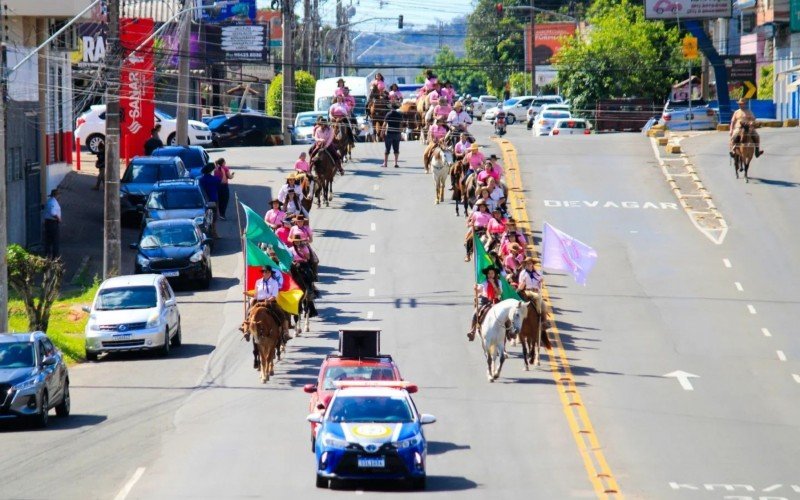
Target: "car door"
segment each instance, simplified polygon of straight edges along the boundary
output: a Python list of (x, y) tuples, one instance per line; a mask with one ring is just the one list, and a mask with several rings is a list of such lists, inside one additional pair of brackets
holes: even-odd
[(44, 361), (50, 354), (42, 339), (38, 339), (35, 344), (38, 365), (45, 377), (45, 384), (51, 403), (57, 401), (60, 396), (58, 377), (56, 373), (57, 365), (44, 366)]
[(170, 314), (171, 327), (173, 331), (177, 331), (180, 323), (180, 316), (174, 291), (171, 287), (168, 280), (163, 280), (166, 295), (170, 304), (169, 308)]
[(166, 279), (160, 279), (158, 287), (163, 313), (170, 337), (173, 335), (176, 330), (177, 321), (175, 319), (175, 305), (173, 300), (174, 296), (170, 287)]
[(243, 131), (242, 144), (248, 146), (262, 146), (265, 142), (265, 132), (266, 132), (262, 117), (253, 115), (245, 115), (243, 118)]
[(64, 362), (62, 353), (60, 352), (48, 338), (43, 338), (41, 341), (44, 347), (46, 356), (51, 356), (55, 358), (56, 364), (53, 366), (54, 370), (54, 375), (53, 379), (55, 388), (55, 392), (51, 392), (51, 400), (57, 397), (60, 401), (66, 383), (67, 373), (66, 363)]

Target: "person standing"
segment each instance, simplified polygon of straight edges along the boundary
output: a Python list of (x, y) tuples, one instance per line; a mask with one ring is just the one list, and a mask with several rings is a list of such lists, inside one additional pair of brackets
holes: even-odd
[(218, 203), (219, 218), (222, 220), (226, 220), (225, 214), (230, 197), (229, 180), (233, 178), (234, 174), (226, 164), (225, 158), (219, 158), (215, 163), (214, 176), (220, 180), (218, 195), (219, 200)]
[(198, 182), (200, 186), (204, 191), (213, 211), (213, 218), (210, 236), (215, 239), (219, 238), (216, 228), (216, 223), (219, 211), (219, 193), (221, 182), (219, 179), (212, 174), (215, 168), (215, 164), (210, 161), (207, 166), (203, 168), (201, 177)]
[(386, 124), (385, 147), (384, 161), (382, 167), (387, 167), (390, 150), (394, 151), (394, 167), (399, 168), (398, 160), (399, 158), (399, 149), (403, 116), (398, 110), (399, 106), (398, 102), (392, 100), (390, 111), (385, 115), (384, 120)]
[(157, 125), (151, 129), (151, 136), (145, 143), (144, 147), (144, 151), (146, 156), (151, 156), (154, 151), (159, 148), (164, 147), (164, 143), (162, 141), (159, 136), (161, 125)]
[(105, 177), (105, 143), (103, 140), (98, 146), (97, 158), (96, 163), (96, 167), (98, 170), (98, 174), (95, 186), (91, 189), (95, 190), (99, 190), (101, 184), (104, 185)]
[(44, 222), (45, 256), (55, 259), (60, 257), (60, 224), (62, 220), (62, 214), (60, 205), (57, 199), (60, 193), (57, 189), (53, 189), (50, 194), (46, 203), (44, 213)]

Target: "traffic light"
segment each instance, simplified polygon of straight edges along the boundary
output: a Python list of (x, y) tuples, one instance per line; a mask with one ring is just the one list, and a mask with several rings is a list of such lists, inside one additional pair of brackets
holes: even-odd
[(403, 15), (399, 15), (398, 18), (398, 29), (403, 29)]
[(496, 3), (495, 8), (497, 17), (503, 17), (503, 4), (501, 3)]

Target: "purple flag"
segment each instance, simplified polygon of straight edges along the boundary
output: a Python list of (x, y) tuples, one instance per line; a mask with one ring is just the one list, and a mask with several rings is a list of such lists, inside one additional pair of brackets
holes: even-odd
[(588, 274), (597, 260), (597, 254), (594, 249), (578, 240), (562, 232), (545, 222), (543, 227), (542, 266), (547, 268), (566, 271), (572, 274), (577, 283), (585, 285)]

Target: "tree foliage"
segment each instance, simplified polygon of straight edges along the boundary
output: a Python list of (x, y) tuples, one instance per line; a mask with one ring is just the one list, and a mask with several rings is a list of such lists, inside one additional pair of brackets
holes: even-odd
[(556, 57), (557, 79), (562, 92), (578, 110), (593, 109), (598, 100), (616, 97), (631, 97), (648, 98), (658, 102), (666, 98), (673, 82), (680, 79), (685, 69), (680, 50), (680, 32), (676, 27), (669, 28), (661, 21), (650, 21), (645, 19), (643, 5), (627, 0), (597, 0), (588, 10), (589, 31), (582, 37), (578, 36), (567, 39)]
[(765, 99), (769, 100), (774, 98), (774, 83), (775, 79), (774, 72), (774, 64), (769, 65), (765, 65), (760, 68), (760, 76), (758, 83), (757, 97), (760, 99)]
[[(477, 63), (466, 58), (459, 58), (450, 47), (443, 46), (437, 54), (432, 68), (441, 83), (448, 81), (452, 82), (457, 92), (461, 94), (471, 94), (476, 95), (483, 92), (486, 85), (486, 74), (480, 69)], [(417, 83), (423, 83), (425, 79), (423, 70), (416, 78)]]
[[(306, 111), (313, 111), (314, 107), (314, 96), (316, 80), (309, 72), (299, 70), (294, 73), (295, 79), (295, 95), (293, 111), (296, 113)], [(282, 79), (283, 75), (279, 74), (271, 82), (267, 93), (266, 106), (266, 113), (271, 116), (281, 116), (282, 108)]]
[(59, 259), (44, 258), (30, 253), (19, 245), (13, 244), (8, 246), (7, 252), (9, 284), (22, 299), (25, 307), (29, 331), (47, 331), (52, 305), (59, 295), (59, 291), (64, 271), (63, 265)]
[(505, 14), (501, 17), (496, 17), (496, 2), (492, 0), (478, 0), (474, 11), (467, 17), (467, 28), (466, 51), (467, 59), (473, 61), (481, 67), (486, 74), (489, 88), (501, 89), (512, 71), (522, 69), (524, 58), (524, 50), (523, 41), (525, 24), (529, 21), (529, 15), (524, 11), (508, 10), (508, 7), (530, 4), (521, 0), (503, 0)]

